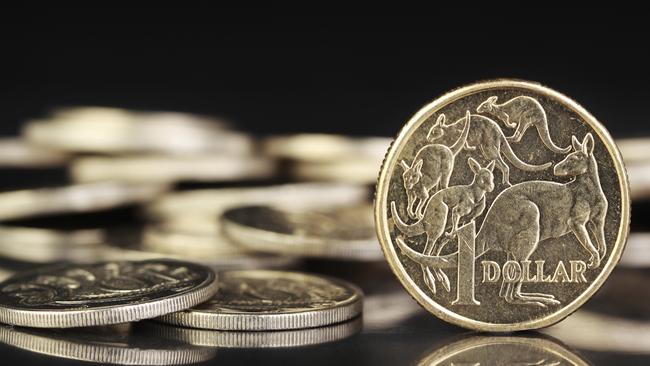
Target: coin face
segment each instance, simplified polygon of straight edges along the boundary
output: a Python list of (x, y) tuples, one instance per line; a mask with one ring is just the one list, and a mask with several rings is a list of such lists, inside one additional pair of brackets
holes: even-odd
[(538, 84), (520, 81), (501, 80), (474, 84), (446, 94), (420, 110), (404, 127), (389, 150), (380, 174), (375, 203), (375, 220), (380, 241), (391, 268), (411, 295), (429, 311), (447, 321), (468, 328), (487, 331), (508, 331), (539, 328), (555, 323), (574, 311), (600, 287), (620, 258), (629, 231), (630, 207), (628, 182), (621, 157), (607, 131), (593, 116), (567, 97)]
[(205, 267), (185, 262), (166, 260), (149, 260), (138, 262), (108, 262), (86, 265), (62, 265), (16, 274), (0, 284), (0, 322), (20, 326), (62, 328), (114, 324), (151, 318), (188, 308), (210, 298), (217, 291), (216, 277), (213, 271)]
[(315, 207), (298, 209), (268, 206), (251, 206), (232, 209), (225, 212), (221, 220), (223, 233), (232, 241), (246, 248), (264, 252), (311, 257), (336, 258), (355, 260), (375, 260), (381, 258), (381, 253), (377, 244), (372, 217), (372, 207), (368, 204), (361, 204), (322, 209)]
[(346, 282), (326, 277), (293, 272), (254, 270), (220, 272), (219, 291), (209, 301), (187, 310), (171, 314), (158, 318), (161, 322), (196, 328), (227, 330), (280, 330), (308, 328), (338, 323), (356, 317), (362, 310), (362, 293), (358, 288)]

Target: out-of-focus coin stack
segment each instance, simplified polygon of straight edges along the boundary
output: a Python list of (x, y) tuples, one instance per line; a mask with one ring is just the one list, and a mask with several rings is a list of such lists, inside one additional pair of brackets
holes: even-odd
[[(0, 281), (0, 324), (0, 342), (43, 354), (98, 362), (144, 364), (195, 363), (211, 358), (213, 347), (291, 347), (341, 340), (360, 331), (363, 294), (359, 288), (341, 279), (309, 273), (312, 265), (381, 266), (384, 259), (375, 236), (372, 214), (371, 188), (390, 139), (312, 134), (255, 138), (218, 119), (182, 113), (138, 111), (101, 107), (73, 107), (53, 110), (46, 118), (25, 122), (21, 137), (0, 139), (0, 168), (6, 172), (0, 193)], [(132, 337), (135, 327), (138, 333), (162, 337), (172, 342), (167, 346)], [(66, 333), (59, 328), (86, 327), (78, 332)]]

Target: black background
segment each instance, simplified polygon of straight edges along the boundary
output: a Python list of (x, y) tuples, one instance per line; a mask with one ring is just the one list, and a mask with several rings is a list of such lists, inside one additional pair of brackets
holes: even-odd
[(41, 116), (52, 106), (86, 104), (197, 112), (219, 115), (233, 120), (244, 129), (263, 134), (305, 131), (330, 132), (359, 135), (395, 135), (407, 118), (428, 101), (450, 89), (478, 80), (502, 77), (513, 77), (541, 82), (574, 98), (605, 124), (615, 137), (650, 133), (646, 118), (650, 57), (645, 10), (586, 7), (570, 10), (565, 4), (535, 3), (539, 6), (495, 4), (449, 8), (413, 9), (409, 14), (385, 9), (374, 14), (369, 10), (347, 13), (310, 9), (181, 9), (171, 8), (107, 9), (60, 8), (55, 11), (3, 11), (0, 38), (0, 135), (16, 134), (24, 119)]

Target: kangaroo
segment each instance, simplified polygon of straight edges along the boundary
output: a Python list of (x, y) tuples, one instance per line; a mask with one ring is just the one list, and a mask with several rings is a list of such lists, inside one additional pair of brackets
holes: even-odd
[[(397, 228), (404, 234), (410, 237), (427, 233), (427, 241), (423, 253), (429, 255), (433, 252), (439, 253), (442, 248), (438, 246), (438, 239), (444, 234), (450, 236), (454, 234), (458, 227), (461, 218), (470, 215), (471, 220), (481, 215), (485, 207), (485, 193), (494, 190), (493, 170), (496, 163), (492, 160), (484, 169), (473, 158), (469, 158), (468, 163), (474, 174), (474, 180), (468, 185), (451, 186), (439, 191), (428, 199), (423, 216), (416, 222), (410, 225), (403, 222), (399, 216), (395, 202), (391, 202), (391, 209), (393, 220)], [(435, 280), (429, 267), (422, 266), (425, 284), (436, 294)], [(433, 271), (446, 290), (450, 291), (449, 279), (440, 268)], [(451, 229), (445, 233), (448, 221), (448, 214), (451, 209)]]
[[(477, 257), (490, 250), (498, 250), (506, 252), (509, 260), (523, 261), (528, 260), (539, 244), (546, 239), (558, 238), (570, 233), (574, 235), (583, 248), (591, 255), (586, 266), (591, 269), (599, 267), (607, 249), (604, 231), (604, 226), (608, 203), (600, 184), (597, 163), (593, 155), (594, 143), (593, 136), (589, 132), (581, 143), (572, 135), (573, 152), (554, 166), (554, 175), (561, 177), (568, 176), (574, 179), (565, 184), (547, 181), (532, 181), (520, 183), (505, 189), (498, 195), (487, 213), (475, 240)], [(499, 295), (509, 303), (542, 306), (559, 303), (553, 295), (537, 293), (521, 293), (522, 282), (515, 283), (502, 283)], [(431, 265), (441, 258), (418, 253), (405, 246), (397, 239), (398, 245), (411, 259), (423, 265)], [(594, 237), (595, 246), (589, 234)]]
[[(510, 187), (509, 174), (509, 168), (500, 155), (504, 156), (516, 167), (525, 171), (537, 171), (546, 169), (552, 166), (550, 162), (539, 165), (533, 165), (522, 161), (517, 157), (512, 149), (498, 124), (490, 118), (479, 115), (471, 115), (470, 130), (466, 140), (465, 149), (470, 150), (474, 150), (478, 147), (485, 158), (496, 163), (496, 167), (502, 172), (502, 182)], [(441, 124), (435, 125), (429, 130), (430, 141), (443, 141), (452, 137), (460, 132), (460, 121), (450, 124)]]
[(542, 106), (536, 99), (526, 96), (518, 96), (507, 101), (501, 104), (496, 103), (498, 97), (491, 96), (477, 107), (477, 113), (488, 113), (495, 116), (511, 128), (516, 128), (514, 134), (506, 139), (509, 141), (519, 142), (522, 138), (524, 134), (530, 126), (535, 126), (539, 136), (544, 145), (552, 151), (556, 153), (565, 154), (571, 150), (571, 145), (564, 148), (558, 147), (552, 140), (550, 136), (546, 114)]
[[(455, 157), (465, 145), (469, 129), (470, 114), (468, 110), (464, 118), (465, 120), (465, 126), (458, 140), (450, 147), (440, 144), (429, 144), (421, 148), (416, 154), (410, 167), (405, 160), (401, 160), (400, 164), (404, 170), (402, 177), (407, 196), (407, 210), (408, 216), (414, 219), (420, 218), (425, 204), (430, 195), (431, 190), (438, 185), (438, 189), (443, 189), (448, 187), (451, 175), (454, 165)], [(441, 114), (437, 119), (434, 125), (445, 124), (445, 115)]]

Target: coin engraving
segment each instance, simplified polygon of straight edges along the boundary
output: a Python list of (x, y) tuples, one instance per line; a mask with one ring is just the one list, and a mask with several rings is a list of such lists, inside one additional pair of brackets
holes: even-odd
[(53, 307), (77, 306), (102, 303), (107, 304), (115, 301), (124, 302), (153, 293), (166, 291), (175, 292), (181, 292), (193, 287), (192, 281), (200, 277), (200, 274), (184, 266), (176, 267), (163, 263), (148, 263), (140, 266), (129, 262), (109, 262), (96, 266), (79, 266), (75, 268), (66, 267), (59, 271), (53, 271), (20, 281), (12, 282), (1, 288), (2, 293), (9, 298), (24, 306)]
[[(620, 156), (608, 134), (591, 115), (566, 97), (536, 84), (506, 80), (472, 85), (449, 94), (426, 107), (409, 122), (389, 151), (380, 177), (376, 206), (376, 217), (380, 240), (390, 264), (411, 294), (434, 313), (460, 325), (487, 330), (506, 330), (527, 329), (550, 324), (567, 315), (599, 287), (620, 257), (629, 226), (629, 197), (626, 177)], [(448, 186), (431, 184), (427, 194), (410, 192), (404, 163), (431, 144), (454, 144), (462, 128), (469, 125), (466, 143), (454, 158)], [(515, 128), (515, 132), (507, 138), (502, 129)], [(440, 168), (423, 160), (419, 167)], [(502, 176), (501, 182), (495, 181), (495, 166)], [(538, 134), (524, 134), (533, 125)], [(444, 120), (455, 117), (457, 122), (447, 125)], [(501, 157), (502, 152), (512, 166), (512, 170)], [(431, 172), (421, 172), (422, 176), (436, 176)]]
[(194, 263), (162, 259), (154, 259), (142, 261), (115, 261), (90, 264), (62, 264), (19, 273), (0, 283), (0, 322), (20, 326), (48, 328), (63, 328), (117, 324), (157, 317), (161, 315), (186, 309), (209, 299), (217, 289), (216, 275), (211, 269)]
[(209, 309), (221, 311), (272, 312), (280, 312), (315, 309), (336, 305), (338, 301), (343, 301), (353, 295), (350, 290), (333, 282), (314, 276), (293, 276), (289, 274), (265, 276), (263, 274), (274, 273), (263, 271), (259, 272), (251, 271), (230, 271), (221, 277), (217, 294), (212, 299), (197, 307), (205, 310)]

